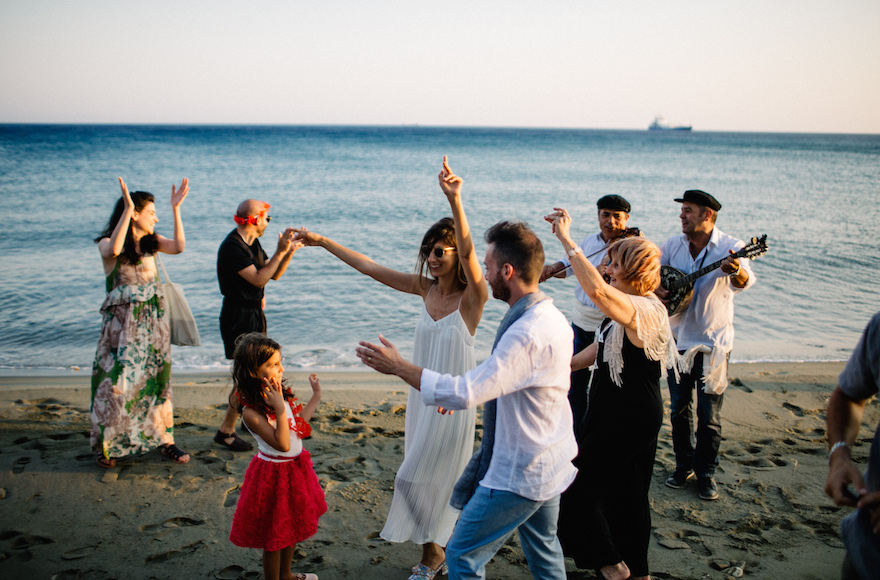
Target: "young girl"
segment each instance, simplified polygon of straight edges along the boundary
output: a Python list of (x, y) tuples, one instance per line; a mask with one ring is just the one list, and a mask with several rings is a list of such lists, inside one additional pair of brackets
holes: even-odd
[(318, 580), (315, 574), (291, 574), (290, 568), (296, 543), (315, 535), (319, 517), (328, 510), (324, 495), (312, 465), (309, 452), (303, 449), (301, 439), (308, 437), (311, 429), (308, 423), (321, 397), (320, 383), (315, 374), (309, 375), (312, 395), (305, 407), (299, 404), (289, 389), (284, 386), (280, 344), (260, 333), (251, 333), (240, 337), (234, 353), (233, 382), (238, 395), (243, 422), (257, 441), (259, 451), (247, 468), (232, 525), (230, 541), (239, 547), (262, 548), (264, 575), (267, 580)]

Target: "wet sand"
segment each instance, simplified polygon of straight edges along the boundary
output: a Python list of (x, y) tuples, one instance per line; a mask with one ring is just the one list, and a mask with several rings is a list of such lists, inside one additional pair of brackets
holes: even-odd
[[(261, 551), (235, 547), (227, 540), (237, 496), (251, 453), (232, 453), (211, 441), (223, 415), (229, 378), (219, 374), (179, 374), (174, 377), (176, 441), (193, 456), (188, 465), (176, 465), (155, 452), (122, 460), (112, 470), (98, 468), (88, 445), (89, 375), (83, 371), (63, 377), (0, 377), (0, 572), (7, 578), (108, 579), (175, 578), (260, 579)], [(740, 564), (746, 578), (836, 579), (843, 556), (837, 525), (849, 509), (836, 508), (822, 492), (827, 468), (824, 424), (826, 403), (844, 363), (763, 363), (731, 365), (731, 382), (722, 411), (724, 432), (718, 481), (721, 498), (713, 502), (700, 501), (693, 483), (683, 490), (671, 490), (662, 483), (674, 463), (668, 418), (662, 427), (651, 491), (653, 530), (649, 558), (653, 577), (671, 579), (724, 579)], [(319, 574), (320, 578), (405, 579), (421, 553), (416, 545), (387, 543), (378, 537), (391, 501), (394, 475), (402, 459), (405, 403), (409, 387), (396, 379), (369, 372), (323, 373), (324, 398), (312, 421), (313, 437), (306, 442), (330, 507), (314, 537), (298, 546), (292, 570)], [(523, 579), (532, 578), (515, 535), (487, 567), (487, 578)], [(878, 416), (877, 402), (868, 406), (855, 456), (864, 461)], [(288, 373), (296, 391), (308, 388), (304, 373)], [(590, 571), (577, 571), (569, 559), (570, 578), (592, 578)]]

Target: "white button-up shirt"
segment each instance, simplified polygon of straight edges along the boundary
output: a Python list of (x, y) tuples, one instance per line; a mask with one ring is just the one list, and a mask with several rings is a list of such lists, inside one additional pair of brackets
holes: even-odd
[(561, 493), (573, 482), (577, 470), (571, 462), (578, 452), (573, 432), (572, 415), (567, 396), (570, 384), (570, 360), (573, 354), (572, 331), (565, 318), (549, 299), (532, 306), (507, 329), (489, 358), (463, 376), (454, 376), (424, 369), (421, 375), (421, 390), (424, 403), (455, 410), (470, 408), (497, 398), (496, 428), (492, 458), (488, 469), (480, 485), (486, 488), (507, 491), (534, 501), (546, 501)]
[[(572, 322), (577, 326), (588, 332), (595, 332), (599, 324), (604, 320), (605, 316), (591, 300), (579, 283), (575, 287), (576, 309), (572, 314)], [(584, 255), (591, 264), (598, 268), (607, 253), (608, 243), (603, 239), (600, 232), (594, 235), (587, 236), (579, 245)], [(567, 256), (559, 260), (565, 266), (565, 277), (574, 276), (573, 271), (570, 267), (570, 260)]]
[[(728, 354), (733, 347), (734, 333), (733, 323), (734, 313), (733, 297), (738, 292), (753, 285), (756, 279), (748, 258), (740, 258), (739, 262), (742, 269), (748, 272), (748, 280), (744, 288), (738, 288), (731, 283), (731, 278), (719, 268), (695, 280), (693, 298), (688, 308), (669, 318), (679, 350), (686, 350), (695, 345), (704, 345)], [(671, 266), (687, 274), (727, 257), (731, 249), (736, 251), (745, 246), (744, 242), (725, 234), (715, 227), (706, 246), (695, 258), (691, 256), (688, 238), (683, 234), (669, 238), (661, 248), (661, 264)]]

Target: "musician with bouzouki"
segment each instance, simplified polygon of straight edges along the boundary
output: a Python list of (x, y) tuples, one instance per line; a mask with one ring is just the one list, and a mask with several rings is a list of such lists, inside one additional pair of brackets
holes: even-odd
[[(676, 459), (676, 468), (665, 482), (667, 486), (677, 489), (683, 488), (691, 477), (696, 476), (699, 497), (705, 500), (716, 500), (719, 495), (714, 477), (718, 462), (718, 453), (722, 437), (720, 415), (724, 391), (728, 384), (727, 364), (733, 345), (733, 299), (736, 294), (752, 286), (756, 279), (748, 259), (766, 252), (766, 236), (747, 247), (743, 242), (722, 232), (715, 224), (722, 204), (712, 195), (700, 190), (689, 190), (674, 201), (681, 203), (680, 217), (682, 234), (669, 238), (661, 247), (661, 265), (666, 266), (665, 287), (658, 288), (655, 293), (670, 306), (675, 302), (684, 302), (683, 294), (692, 287), (692, 297), (686, 307), (671, 308), (670, 322), (685, 369), (678, 381), (671, 372), (668, 378), (673, 446)], [(696, 432), (694, 428), (694, 399), (696, 399)]]
[[(628, 228), (627, 224), (631, 207), (629, 202), (620, 195), (605, 195), (597, 200), (597, 212), (600, 232), (586, 237), (578, 246), (588, 261), (603, 272), (602, 261), (607, 254), (608, 247), (617, 240), (627, 237), (641, 235), (639, 228)], [(572, 314), (572, 328), (574, 332), (574, 353), (576, 354), (592, 344), (595, 339), (595, 332), (605, 316), (592, 302), (578, 283), (575, 290), (575, 308)], [(575, 433), (578, 434), (586, 416), (588, 391), (591, 374), (589, 368), (572, 372), (569, 399), (573, 411)], [(540, 279), (541, 283), (552, 277), (564, 278), (573, 275), (570, 265), (569, 256), (545, 267)]]

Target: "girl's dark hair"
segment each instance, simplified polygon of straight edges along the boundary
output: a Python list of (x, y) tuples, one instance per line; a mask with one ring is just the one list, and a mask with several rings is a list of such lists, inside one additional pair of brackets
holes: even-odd
[[(425, 234), (421, 243), (419, 255), (415, 272), (423, 276), (427, 276), (427, 260), (432, 249), (436, 243), (441, 242), (448, 247), (452, 247), (457, 248), (454, 219), (446, 216), (431, 226)], [(466, 287), (468, 283), (460, 259), (457, 264), (457, 281), (460, 288)]]
[[(104, 238), (111, 237), (123, 213), (124, 201), (121, 196), (116, 204), (112, 214), (102, 233), (94, 239), (95, 244)], [(135, 264), (140, 260), (130, 224), (126, 233), (123, 250), (120, 256), (126, 262)], [(143, 191), (136, 191), (129, 193), (136, 212), (142, 211), (147, 204), (155, 202), (154, 197), (151, 193)], [(141, 237), (140, 242), (140, 248), (143, 254), (154, 254), (158, 248), (158, 237), (154, 233)]]
[[(251, 406), (264, 415), (274, 415), (274, 410), (267, 405), (262, 395), (263, 381), (256, 376), (257, 370), (277, 352), (281, 350), (279, 343), (261, 333), (254, 332), (242, 335), (237, 339), (233, 357), (232, 375), (234, 387), (238, 394), (239, 412), (243, 406)], [(284, 398), (289, 400), (295, 397), (282, 381)]]

